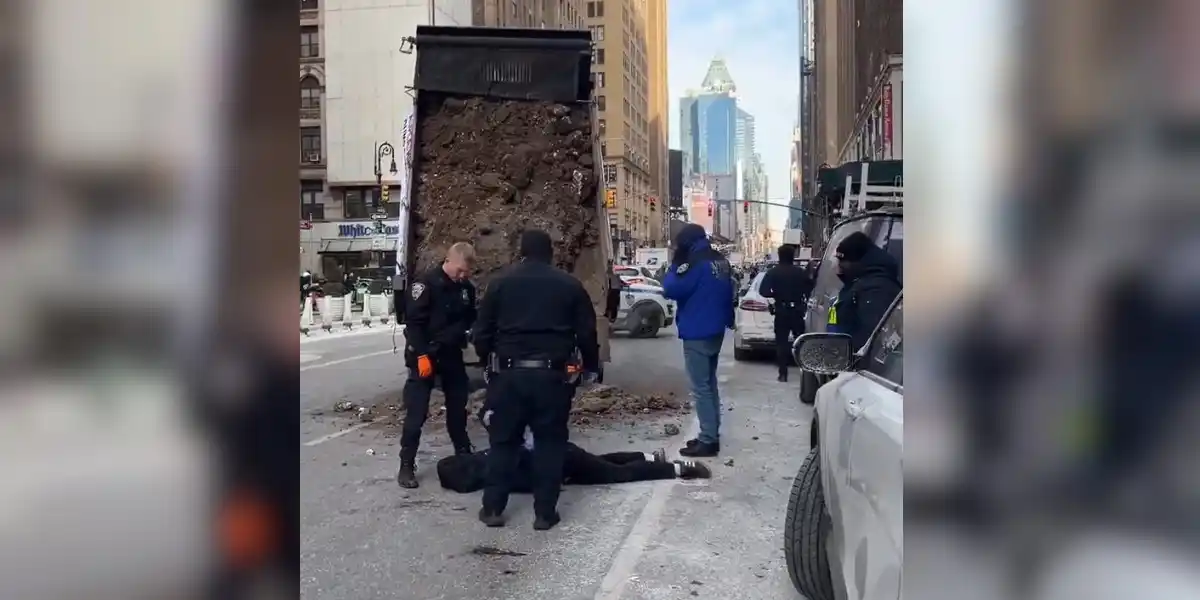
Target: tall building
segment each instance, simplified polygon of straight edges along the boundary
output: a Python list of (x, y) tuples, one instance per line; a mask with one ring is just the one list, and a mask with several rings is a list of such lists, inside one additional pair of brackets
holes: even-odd
[[(301, 0), (299, 8), (300, 31), (299, 78), (300, 97), (299, 124), (300, 148), (299, 164), (300, 194), (300, 218), (307, 228), (313, 222), (326, 221), (327, 178), (325, 146), (324, 92), (325, 70), (323, 46), (322, 16), (318, 0)], [(312, 229), (302, 228), (300, 249), (301, 268), (319, 272), (321, 268), (319, 258), (320, 244), (304, 240), (314, 236), (306, 233)]]
[(711, 62), (699, 90), (688, 90), (686, 96), (680, 100), (681, 148), (690, 158), (690, 165), (685, 165), (685, 174), (731, 175), (736, 171), (738, 143), (737, 136), (739, 112), (736, 97), (736, 86), (723, 59), (717, 57)]
[[(902, 0), (879, 0), (867, 11), (861, 4), (839, 0), (811, 0), (813, 4), (812, 20), (814, 59), (811, 81), (813, 88), (813, 161), (822, 166), (837, 167), (848, 162), (903, 159), (901, 116), (903, 93), (902, 66), (903, 32)], [(815, 198), (806, 198), (805, 233), (811, 238), (821, 239), (830, 219), (810, 217), (828, 214), (829, 208)]]
[(610, 226), (613, 230), (618, 258), (630, 258), (637, 247), (664, 245), (667, 238), (665, 226), (666, 205), (661, 200), (667, 187), (666, 40), (666, 0), (591, 0), (585, 3), (585, 20), (593, 35), (595, 59), (593, 65), (596, 104), (599, 110), (599, 131), (602, 141), (605, 185), (616, 191), (616, 204), (610, 210)]
[(471, 24), (476, 26), (566, 29), (581, 29), (585, 27), (584, 16), (584, 0), (560, 0), (556, 1), (538, 0), (471, 0)]

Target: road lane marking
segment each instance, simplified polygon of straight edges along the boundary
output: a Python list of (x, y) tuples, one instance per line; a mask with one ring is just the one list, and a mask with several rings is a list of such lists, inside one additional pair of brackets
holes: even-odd
[(343, 430), (326, 435), (304, 443), (303, 446), (308, 447), (312, 447), (362, 429), (372, 424), (368, 422), (364, 422)]
[[(611, 567), (601, 582), (600, 587), (593, 600), (621, 600), (627, 585), (634, 575), (647, 546), (651, 540), (657, 538), (662, 528), (662, 517), (673, 489), (683, 480), (673, 479), (656, 482), (650, 498), (614, 557)], [(688, 439), (694, 439), (699, 433), (698, 420), (688, 430)]]
[[(339, 331), (335, 330), (329, 333), (315, 333), (310, 336), (301, 336), (300, 340), (302, 345), (326, 341), (337, 340), (354, 337), (372, 334), (393, 333), (392, 326), (376, 326), (370, 328), (362, 327), (349, 331)], [(402, 336), (404, 332), (405, 327), (402, 323), (393, 331), (397, 335)], [(319, 330), (319, 325), (313, 328)]]
[(393, 349), (389, 349), (360, 355), (353, 356), (335, 360), (315, 364), (303, 365), (300, 368), (300, 372), (320, 368), (327, 367), (372, 357), (393, 353)]

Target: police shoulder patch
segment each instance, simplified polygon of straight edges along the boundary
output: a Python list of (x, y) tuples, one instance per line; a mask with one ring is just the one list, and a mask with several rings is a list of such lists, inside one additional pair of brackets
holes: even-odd
[(413, 284), (411, 295), (412, 299), (416, 300), (420, 299), (424, 292), (426, 288), (425, 284), (418, 282)]
[(676, 270), (676, 274), (682, 275), (688, 271), (689, 267), (689, 263), (682, 263)]

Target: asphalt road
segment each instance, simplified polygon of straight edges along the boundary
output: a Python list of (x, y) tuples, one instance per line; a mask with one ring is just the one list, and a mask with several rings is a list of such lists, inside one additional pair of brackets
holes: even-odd
[[(508, 527), (489, 530), (476, 520), (480, 495), (460, 495), (439, 488), (432, 464), (449, 450), (444, 430), (427, 431), (418, 460), (421, 489), (405, 491), (396, 485), (397, 441), (388, 429), (332, 415), (330, 408), (341, 399), (361, 404), (399, 402), (403, 381), (401, 359), (392, 353), (392, 335), (381, 331), (309, 339), (301, 345), (302, 597), (312, 600), (507, 600), (613, 600), (695, 598), (719, 600), (775, 600), (797, 598), (786, 573), (782, 549), (782, 527), (790, 484), (807, 451), (810, 409), (798, 404), (796, 383), (777, 384), (770, 363), (735, 363), (728, 338), (719, 374), (724, 402), (722, 456), (709, 462), (715, 479), (702, 482), (672, 481), (566, 488), (559, 503), (565, 522), (550, 532), (533, 532), (530, 498), (519, 495), (510, 502)], [(671, 328), (653, 340), (616, 339), (605, 381), (639, 393), (686, 392), (679, 342)], [(665, 447), (673, 454), (696, 430), (694, 417), (635, 415), (618, 421), (573, 428), (572, 440), (594, 452)], [(678, 423), (682, 433), (667, 437), (663, 424)], [(481, 431), (472, 432), (477, 445), (486, 445)]]

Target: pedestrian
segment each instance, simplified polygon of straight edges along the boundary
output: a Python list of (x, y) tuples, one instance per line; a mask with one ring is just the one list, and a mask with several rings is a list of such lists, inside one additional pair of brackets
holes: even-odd
[(778, 373), (778, 381), (785, 383), (788, 379), (788, 370), (792, 361), (791, 336), (801, 336), (805, 331), (805, 314), (807, 300), (813, 289), (813, 282), (806, 270), (794, 264), (795, 258), (795, 245), (785, 244), (778, 248), (779, 264), (767, 271), (760, 287), (761, 296), (775, 299), (773, 307), (774, 327)]
[(531, 455), (535, 530), (548, 530), (561, 521), (557, 508), (569, 435), (568, 422), (575, 385), (567, 373), (578, 349), (585, 385), (600, 378), (600, 362), (595, 310), (588, 294), (578, 279), (552, 266), (553, 251), (550, 236), (541, 230), (527, 230), (520, 237), (521, 261), (491, 283), (481, 303), (479, 317), (473, 329), (476, 350), (489, 367), (486, 404), (490, 407), (488, 478), (478, 519), (491, 528), (505, 525), (504, 513), (517, 473), (526, 428), (530, 429), (536, 442)]
[(699, 437), (688, 442), (679, 454), (689, 457), (711, 457), (720, 454), (720, 401), (716, 371), (726, 329), (734, 329), (734, 291), (730, 263), (711, 246), (703, 227), (696, 224), (687, 224), (677, 233), (671, 269), (664, 280), (664, 295), (678, 303), (677, 326), (678, 335), (682, 342), (685, 366), (690, 382), (700, 428)]
[(610, 323), (615, 322), (619, 313), (621, 292), (625, 285), (623, 279), (616, 273), (611, 260), (608, 263), (608, 289), (606, 299), (606, 306), (605, 315)]
[(827, 331), (845, 333), (851, 336), (852, 351), (857, 351), (865, 344), (902, 288), (899, 276), (899, 265), (895, 258), (874, 244), (870, 237), (861, 232), (854, 232), (839, 244), (835, 250), (837, 276), (844, 283), (834, 303), (829, 309)]
[(468, 343), (467, 334), (476, 316), (476, 290), (467, 278), (472, 270), (475, 255), (474, 248), (469, 243), (461, 242), (451, 246), (442, 264), (423, 273), (413, 282), (406, 305), (405, 359), (409, 372), (404, 391), (405, 416), (401, 437), (401, 464), (397, 476), (398, 485), (407, 488), (418, 488), (415, 461), (423, 426), (428, 417), (431, 394), (436, 380), (440, 380), (445, 403), (447, 429), (456, 454), (470, 454), (473, 450), (467, 431), (468, 380), (462, 353)]

